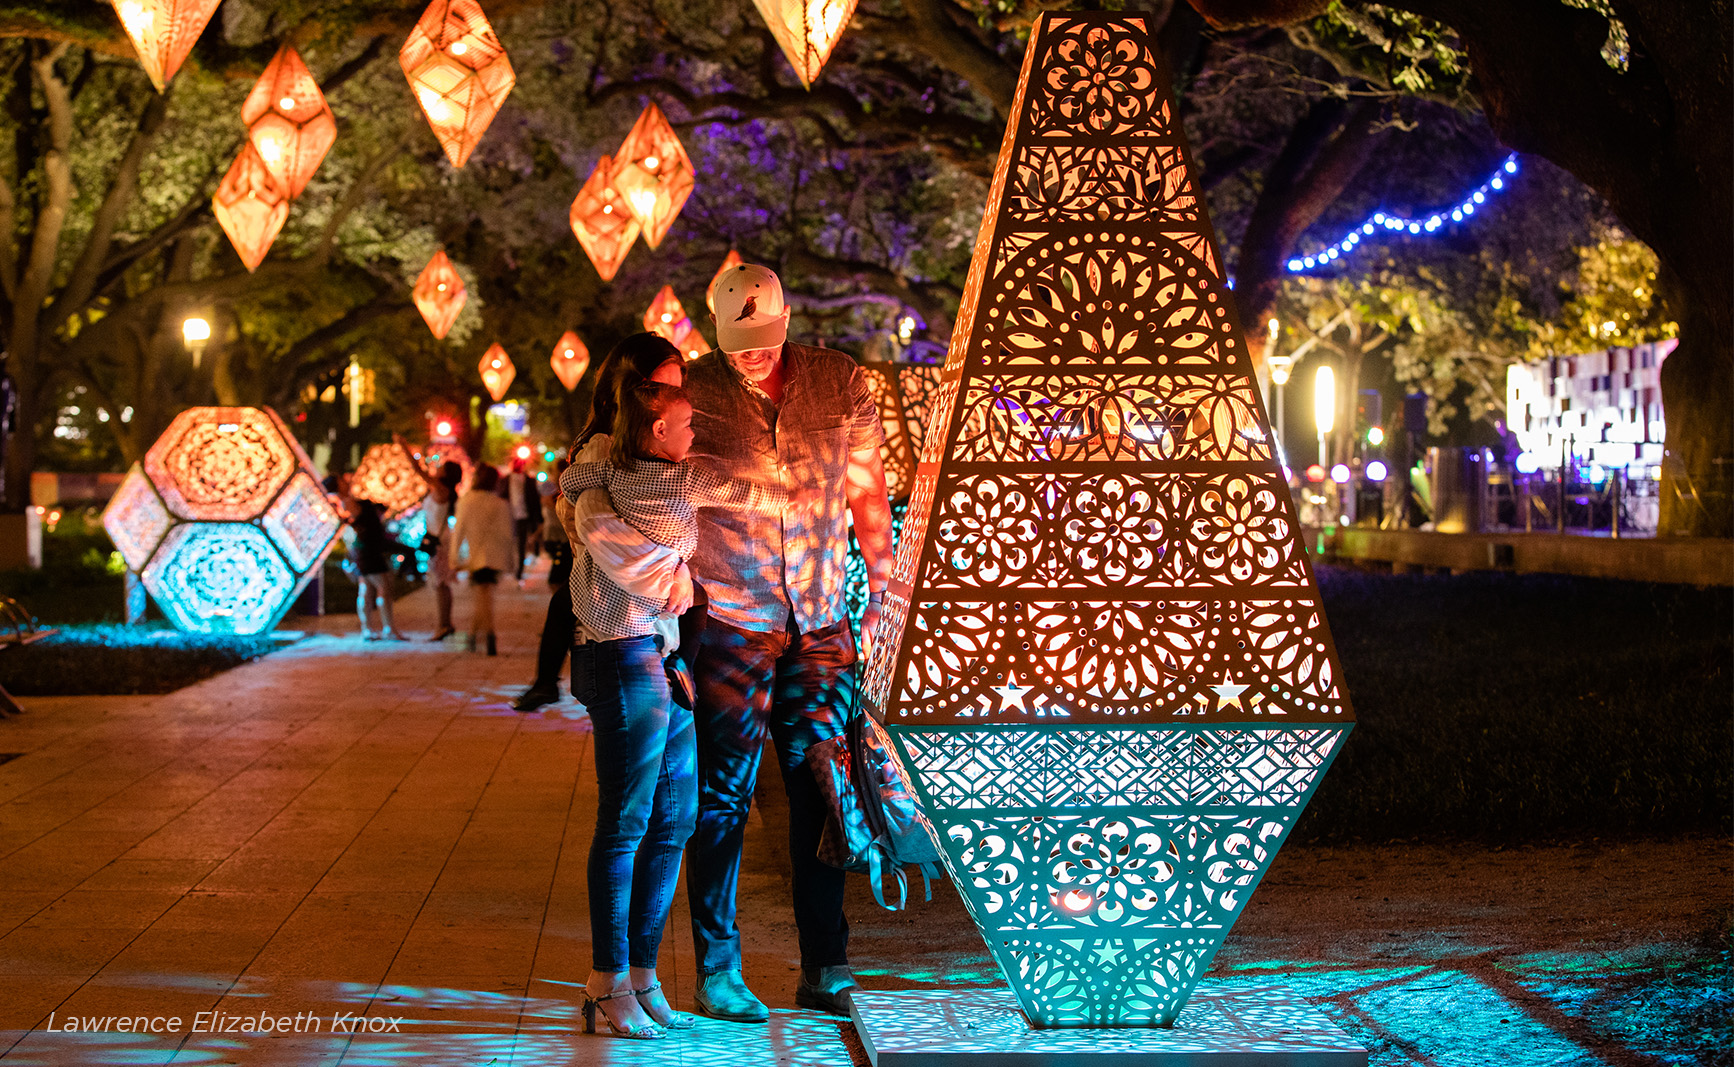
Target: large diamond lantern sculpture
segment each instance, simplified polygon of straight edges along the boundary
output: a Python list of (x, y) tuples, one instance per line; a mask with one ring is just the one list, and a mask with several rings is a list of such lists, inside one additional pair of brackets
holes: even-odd
[(789, 60), (804, 87), (809, 87), (815, 81), (854, 13), (857, 0), (754, 0), (769, 29)]
[(412, 300), (432, 333), (438, 340), (446, 337), (467, 300), (467, 294), (463, 281), (444, 251), (440, 250), (433, 255), (418, 277), (412, 292)]
[(695, 171), (674, 129), (658, 106), (651, 102), (645, 109), (614, 156), (611, 180), (641, 228), (643, 238), (650, 249), (657, 247), (693, 190)]
[(1350, 730), (1352, 718), (1321, 605), (1180, 130), (1144, 18), (1107, 14), (1045, 15), (1032, 38), (918, 467), (880, 632), (865, 675), (864, 695), (889, 732), (941, 837), (947, 866), (1029, 1021), (1036, 1027), (1163, 1027), (1173, 1023)]
[(550, 365), (561, 384), (568, 392), (575, 389), (588, 369), (590, 362), (589, 350), (575, 332), (568, 330), (558, 340), (551, 354)]
[(647, 308), (642, 320), (645, 330), (663, 337), (680, 350), (687, 360), (695, 359), (709, 350), (709, 344), (691, 321), (670, 285), (664, 285)]
[(429, 490), (419, 463), (402, 443), (371, 445), (355, 469), (351, 481), (351, 493), (358, 499), (371, 501), (384, 507), (386, 521), (394, 520), (419, 504)]
[(290, 198), (299, 197), (337, 137), (335, 119), (316, 81), (297, 52), (286, 44), (269, 63), (242, 106), (241, 118), (249, 131), (249, 139), (269, 171)]
[(515, 84), (515, 73), (500, 41), (476, 0), (432, 0), (400, 49), (400, 65), (432, 129), (453, 166), (462, 168)]
[(316, 480), (310, 461), (273, 411), (257, 408), (193, 408), (177, 417), (139, 464), (133, 467), (103, 514), (103, 524), (130, 569), (140, 575), (146, 589), (175, 627), (196, 632), (258, 633), (273, 628), (323, 560), (341, 522)]
[(158, 91), (163, 91), (187, 57), (219, 5), (220, 0), (114, 0), (114, 6), (125, 32), (134, 46), (141, 65)]
[(516, 375), (515, 365), (502, 345), (495, 341), (485, 352), (478, 365), (478, 370), (487, 391), (496, 404), (502, 401)]
[(257, 269), (286, 221), (289, 209), (289, 192), (273, 176), (270, 168), (252, 142), (244, 143), (229, 170), (219, 184), (213, 198), (213, 214), (249, 272)]
[(611, 181), (614, 164), (611, 156), (603, 155), (569, 207), (569, 222), (576, 238), (604, 282), (612, 280), (640, 232), (640, 227), (627, 202)]

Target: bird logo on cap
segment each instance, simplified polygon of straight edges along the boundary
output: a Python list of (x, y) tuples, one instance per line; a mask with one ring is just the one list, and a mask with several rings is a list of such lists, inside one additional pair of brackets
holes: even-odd
[(748, 296), (740, 312), (734, 321), (739, 322), (750, 318), (756, 315), (757, 311), (756, 302), (756, 296)]

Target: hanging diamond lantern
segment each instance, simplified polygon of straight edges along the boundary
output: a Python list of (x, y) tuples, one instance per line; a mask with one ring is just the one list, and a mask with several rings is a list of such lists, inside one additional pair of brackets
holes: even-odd
[(625, 199), (609, 180), (615, 165), (612, 156), (603, 155), (570, 206), (569, 221), (574, 234), (605, 283), (613, 278), (640, 232), (640, 226)]
[(245, 143), (213, 196), (213, 214), (250, 273), (257, 269), (286, 221), (290, 199), (250, 140)]
[(575, 389), (589, 367), (590, 357), (587, 348), (575, 332), (569, 330), (564, 333), (555, 346), (551, 356), (551, 367), (564, 388), (569, 391)]
[(644, 314), (643, 323), (646, 331), (658, 334), (679, 349), (685, 359), (692, 360), (710, 350), (708, 343), (694, 326), (670, 285), (665, 285), (657, 294)]
[(467, 299), (464, 283), (443, 250), (435, 253), (419, 276), (412, 293), (412, 299), (434, 336), (439, 340), (446, 337)]
[(115, 0), (113, 5), (125, 32), (133, 44), (141, 65), (157, 90), (162, 92), (183, 63), (219, 5), (220, 0)]
[(318, 85), (298, 53), (286, 43), (266, 67), (242, 107), (241, 119), (248, 128), (251, 142), (274, 177), (290, 198), (299, 196), (329, 150), (336, 137), (336, 121)]
[(671, 124), (658, 106), (652, 103), (647, 105), (615, 156), (611, 180), (640, 226), (647, 245), (653, 249), (658, 246), (693, 189), (695, 171)]
[(720, 279), (729, 269), (742, 265), (744, 261), (736, 250), (731, 249), (708, 285), (706, 293), (706, 304), (713, 316), (715, 312), (714, 293)]
[(804, 87), (809, 87), (815, 81), (854, 13), (857, 0), (753, 0)]
[(462, 168), (515, 84), (515, 74), (504, 49), (476, 0), (436, 0), (426, 9), (400, 51), (400, 63), (420, 106), (453, 166)]
[(515, 377), (515, 366), (503, 346), (496, 342), (491, 345), (482, 358), (478, 368), (488, 393), (497, 404), (502, 400)]

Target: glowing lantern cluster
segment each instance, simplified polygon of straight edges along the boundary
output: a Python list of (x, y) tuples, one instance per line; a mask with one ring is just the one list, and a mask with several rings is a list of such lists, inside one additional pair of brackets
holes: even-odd
[(416, 506), (429, 491), (419, 464), (402, 443), (395, 441), (389, 444), (376, 444), (368, 449), (352, 475), (350, 492), (358, 499), (371, 501), (384, 507), (386, 521), (395, 520)]
[(614, 166), (612, 157), (603, 155), (570, 206), (569, 221), (575, 236), (595, 267), (603, 281), (611, 281), (641, 231), (625, 199), (609, 181)]
[(290, 198), (299, 197), (337, 137), (335, 119), (316, 81), (297, 52), (285, 44), (266, 67), (242, 107), (242, 121), (248, 128), (250, 141), (265, 165)]
[(276, 414), (267, 408), (193, 408), (180, 414), (129, 474), (103, 513), (103, 524), (124, 559), (171, 622), (179, 629), (196, 632), (257, 633), (272, 629), (323, 560), (340, 524), (305, 455)]
[(412, 299), (430, 330), (437, 339), (444, 339), (464, 306), (467, 296), (464, 283), (443, 250), (435, 253), (419, 276), (412, 292)]
[(854, 13), (857, 0), (754, 0), (756, 6), (793, 67), (803, 86), (808, 87), (815, 81)]
[(723, 274), (734, 267), (743, 265), (743, 260), (736, 250), (731, 249), (707, 287), (706, 296), (706, 304), (713, 316), (715, 312), (715, 290)]
[(515, 75), (504, 49), (476, 0), (436, 0), (426, 9), (400, 51), (400, 65), (432, 129), (453, 166), (462, 168), (515, 84)]
[(157, 90), (162, 91), (183, 63), (219, 5), (220, 0), (116, 0), (114, 7), (125, 32), (133, 44), (141, 65)]
[(664, 285), (645, 312), (643, 324), (647, 331), (660, 335), (678, 348), (687, 360), (695, 359), (709, 350), (709, 345), (694, 326), (670, 285)]
[(503, 346), (496, 342), (485, 352), (478, 366), (484, 385), (492, 399), (497, 403), (503, 399), (516, 375), (515, 366)]
[(551, 355), (551, 367), (564, 388), (569, 391), (576, 388), (589, 367), (590, 357), (587, 348), (574, 331), (566, 331), (558, 341)]
[(671, 124), (658, 106), (652, 102), (646, 107), (613, 158), (612, 184), (625, 200), (649, 248), (656, 248), (683, 207), (694, 186), (695, 171)]

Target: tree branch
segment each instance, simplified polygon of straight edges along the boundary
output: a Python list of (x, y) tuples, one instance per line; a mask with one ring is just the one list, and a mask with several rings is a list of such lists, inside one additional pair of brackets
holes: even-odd
[(96, 212), (84, 248), (55, 305), (66, 315), (75, 314), (82, 309), (93, 294), (102, 267), (108, 258), (114, 231), (131, 203), (142, 163), (162, 124), (167, 112), (172, 85), (166, 92), (152, 95), (142, 112), (128, 147), (116, 167), (108, 190)]

